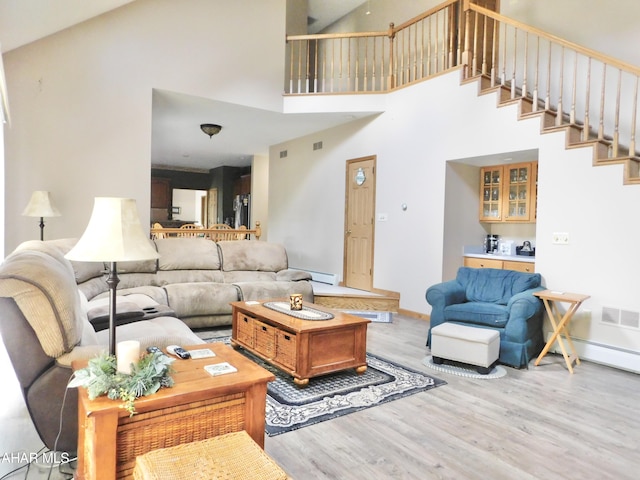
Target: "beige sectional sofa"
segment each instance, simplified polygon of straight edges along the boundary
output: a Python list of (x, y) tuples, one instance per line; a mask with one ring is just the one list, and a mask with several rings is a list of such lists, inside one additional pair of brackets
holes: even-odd
[[(289, 269), (286, 251), (283, 245), (255, 240), (222, 241), (217, 243), (203, 238), (166, 238), (153, 241), (160, 256), (159, 260), (121, 263), (117, 264), (120, 281), (118, 288), (120, 295), (142, 294), (172, 309), (177, 317), (193, 328), (208, 327), (231, 324), (231, 302), (239, 300), (254, 300), (287, 296), (291, 293), (302, 293), (306, 302), (313, 302), (313, 291), (308, 273)], [(87, 298), (91, 307), (96, 301), (109, 295), (104, 276), (104, 266), (94, 263), (73, 262), (79, 289)]]
[[(39, 435), (48, 448), (75, 452), (77, 444), (77, 395), (74, 389), (67, 391), (66, 386), (71, 374), (71, 361), (78, 359), (89, 359), (108, 347), (108, 287), (105, 281), (105, 266), (99, 263), (71, 262), (63, 256), (76, 244), (74, 239), (31, 241), (22, 244), (0, 264), (0, 332), (22, 389), (26, 404)], [(118, 287), (118, 314), (117, 341), (139, 339), (142, 348), (153, 345), (162, 347), (172, 344), (192, 345), (203, 342), (190, 328), (231, 325), (231, 301), (285, 297), (290, 293), (302, 293), (307, 301), (313, 301), (313, 292), (307, 273), (288, 269), (286, 251), (281, 245), (249, 240), (216, 242), (200, 238), (155, 239), (154, 244), (161, 257), (157, 260), (142, 262), (117, 263), (120, 280)]]

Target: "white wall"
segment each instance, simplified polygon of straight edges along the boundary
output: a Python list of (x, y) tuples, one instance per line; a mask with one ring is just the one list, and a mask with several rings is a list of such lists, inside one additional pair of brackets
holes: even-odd
[(6, 162), (6, 224), (11, 225), (5, 232), (7, 252), (23, 240), (37, 238), (38, 231), (32, 219), (20, 215), (33, 190), (50, 190), (63, 216), (47, 221), (46, 238), (79, 236), (86, 226), (95, 196), (123, 196), (135, 198), (143, 224), (148, 224), (150, 205), (150, 153), (152, 88), (158, 88), (260, 108), (278, 110), (282, 107), (281, 95), (284, 66), (285, 0), (242, 0), (231, 2), (224, 0), (138, 0), (116, 10), (5, 54), (5, 67), (12, 112), (12, 127), (5, 130)]
[(637, 19), (640, 14), (640, 3), (636, 0), (617, 0), (613, 3), (597, 0), (501, 0), (501, 14), (536, 27), (575, 43), (635, 65), (640, 65), (640, 52), (637, 47), (640, 40), (640, 31), (637, 24)]
[[(388, 213), (388, 221), (376, 223), (374, 275), (374, 288), (401, 292), (401, 308), (425, 314), (431, 311), (424, 298), (425, 288), (444, 279), (443, 268), (447, 236), (455, 227), (450, 222), (458, 221), (459, 208), (446, 208), (447, 161), (512, 151), (539, 149), (539, 174), (536, 270), (542, 274), (544, 284), (553, 289), (590, 294), (591, 298), (582, 307), (592, 315), (576, 323), (575, 334), (594, 342), (640, 352), (640, 331), (604, 325), (601, 321), (602, 306), (610, 306), (638, 312), (640, 308), (635, 282), (640, 266), (640, 259), (633, 253), (640, 234), (640, 226), (633, 221), (640, 198), (640, 187), (623, 185), (621, 166), (592, 167), (591, 149), (565, 150), (563, 133), (541, 135), (539, 119), (517, 121), (517, 109), (514, 105), (497, 109), (494, 95), (478, 96), (476, 84), (460, 86), (460, 75), (457, 71), (388, 95), (386, 112), (376, 118), (361, 121), (277, 146), (271, 153), (269, 211), (270, 240), (283, 242), (291, 253), (296, 267), (334, 273), (342, 273), (344, 209), (344, 176), (347, 159), (377, 154), (377, 212)], [(570, 232), (570, 244), (565, 246), (552, 245), (551, 240), (554, 231)], [(323, 140), (324, 150), (313, 152), (309, 146), (317, 140)], [(285, 147), (289, 153), (287, 159), (274, 158)], [(400, 209), (402, 203), (408, 204), (407, 212)], [(477, 219), (477, 200), (472, 207)], [(468, 193), (458, 201), (471, 200)], [(348, 97), (341, 100), (348, 107)]]
[(268, 220), (269, 190), (269, 156), (255, 155), (252, 161), (251, 209), (250, 216), (253, 227), (258, 220), (262, 230), (261, 240), (268, 241), (268, 228), (269, 224)]

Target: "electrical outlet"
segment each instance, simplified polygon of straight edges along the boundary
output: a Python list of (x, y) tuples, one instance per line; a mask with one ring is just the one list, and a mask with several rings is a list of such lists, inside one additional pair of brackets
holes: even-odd
[(377, 220), (380, 222), (384, 222), (388, 221), (388, 214), (386, 213), (379, 213), (377, 216)]
[(552, 242), (554, 244), (565, 245), (569, 243), (569, 234), (565, 232), (555, 232), (553, 233)]

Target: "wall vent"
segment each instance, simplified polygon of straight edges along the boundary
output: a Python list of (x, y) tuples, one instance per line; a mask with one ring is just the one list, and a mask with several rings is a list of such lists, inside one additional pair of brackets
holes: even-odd
[(280, 151), (280, 158), (286, 158), (288, 154), (288, 151), (286, 150), (282, 150), (284, 151)]
[(619, 324), (620, 310), (610, 307), (603, 307), (602, 312), (602, 322), (609, 324), (615, 324), (615, 325)]
[(635, 328), (640, 328), (640, 313), (632, 311), (621, 310), (620, 315), (620, 324), (623, 326)]
[(313, 151), (318, 150), (323, 148), (323, 142), (321, 141), (317, 142), (316, 141), (313, 145)]

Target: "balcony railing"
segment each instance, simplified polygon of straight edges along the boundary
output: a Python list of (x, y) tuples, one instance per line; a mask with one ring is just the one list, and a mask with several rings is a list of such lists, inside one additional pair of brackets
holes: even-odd
[(345, 34), (296, 35), (287, 37), (288, 70), (285, 93), (294, 95), (307, 94), (371, 93), (386, 92), (418, 82), (456, 67), (462, 67), (465, 79), (480, 76), (493, 87), (500, 87), (502, 100), (505, 94), (513, 100), (526, 99), (530, 113), (548, 114), (557, 128), (572, 127), (571, 135), (584, 142), (600, 142), (600, 146), (606, 145), (606, 155), (611, 159), (635, 156), (638, 108), (638, 87), (640, 69), (557, 37), (476, 5), (467, 0), (449, 0), (398, 26), (391, 25), (387, 31)]
[(456, 42), (457, 25), (460, 17), (460, 0), (449, 0), (398, 26), (391, 24), (387, 31), (344, 34), (287, 35), (288, 75), (286, 94), (339, 93), (368, 93), (383, 92), (418, 81), (446, 70), (457, 64), (457, 51), (461, 47)]

